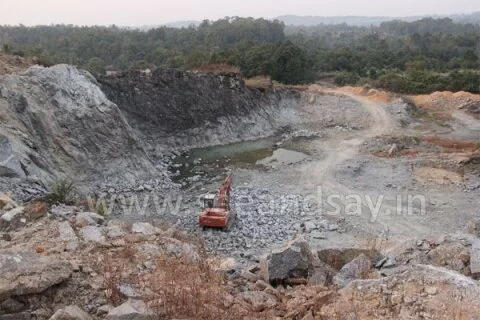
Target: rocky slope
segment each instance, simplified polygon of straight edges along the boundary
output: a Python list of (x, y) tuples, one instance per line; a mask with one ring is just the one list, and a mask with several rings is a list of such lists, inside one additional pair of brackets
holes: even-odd
[(165, 144), (169, 146), (199, 146), (221, 144), (266, 136), (271, 134), (294, 120), (295, 114), (291, 108), (297, 104), (302, 95), (294, 90), (283, 89), (265, 93), (259, 90), (247, 88), (240, 75), (227, 73), (223, 74), (184, 72), (172, 70), (157, 70), (153, 72), (127, 72), (101, 79), (101, 86), (109, 99), (117, 104), (133, 127), (154, 144)]
[(67, 65), (58, 65), (50, 68), (34, 67), (21, 74), (4, 75), (0, 77), (0, 147), (2, 151), (0, 157), (0, 172), (3, 177), (38, 180), (45, 184), (62, 177), (74, 178), (79, 181), (99, 181), (109, 178), (122, 179), (135, 178), (154, 169), (127, 121), (116, 105), (107, 99), (96, 83), (95, 79), (89, 74)]
[[(380, 244), (368, 247), (348, 247), (312, 249), (301, 236), (261, 258), (259, 263), (243, 266), (233, 259), (219, 259), (206, 256), (201, 241), (166, 225), (109, 220), (84, 208), (61, 205), (34, 211), (32, 206), (21, 207), (6, 195), (0, 194), (0, 279), (0, 319), (82, 320), (105, 319), (113, 320), (134, 319), (418, 319), (475, 319), (480, 309), (478, 298), (480, 287), (474, 273), (480, 264), (477, 240), (479, 220), (472, 220), (468, 228), (472, 235), (466, 235), (460, 239), (432, 239), (410, 243), (394, 251), (385, 252)], [(5, 214), (14, 218), (6, 221)]]
[(30, 191), (33, 182), (37, 192), (42, 192), (55, 181), (67, 177), (83, 185), (139, 185), (146, 178), (155, 178), (155, 182), (149, 184), (164, 186), (163, 180), (168, 179), (167, 166), (164, 157), (176, 149), (199, 145), (225, 143), (268, 135), (288, 124), (295, 115), (291, 108), (301, 96), (298, 92), (286, 90), (267, 93), (247, 88), (242, 79), (233, 74), (199, 74), (169, 70), (150, 73), (130, 72), (103, 79), (101, 85), (88, 73), (67, 65), (58, 65), (48, 68), (35, 66), (22, 73), (0, 75), (0, 86), (0, 183), (6, 191), (26, 182)]

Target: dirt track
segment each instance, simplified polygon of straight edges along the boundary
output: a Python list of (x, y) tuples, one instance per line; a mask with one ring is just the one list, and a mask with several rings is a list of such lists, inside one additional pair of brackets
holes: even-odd
[[(464, 232), (464, 226), (471, 217), (479, 214), (479, 190), (476, 186), (480, 180), (479, 176), (472, 173), (460, 174), (456, 172), (460, 167), (451, 160), (454, 155), (424, 149), (423, 142), (418, 147), (415, 156), (403, 156), (394, 154), (390, 157), (377, 157), (369, 151), (370, 146), (374, 146), (386, 152), (393, 146), (384, 140), (406, 136), (413, 136), (417, 139), (423, 139), (424, 132), (441, 134), (446, 137), (458, 137), (456, 128), (462, 125), (453, 120), (450, 124), (451, 129), (439, 128), (434, 121), (412, 118), (406, 127), (401, 126), (398, 108), (406, 108), (401, 103), (380, 101), (342, 89), (326, 89), (313, 85), (308, 92), (319, 96), (314, 104), (303, 106), (300, 114), (304, 115), (304, 122), (300, 127), (323, 129), (329, 132), (322, 139), (294, 144), (296, 148), (308, 152), (311, 156), (310, 161), (289, 167), (282, 167), (267, 173), (260, 172), (248, 176), (252, 184), (258, 184), (281, 192), (300, 193), (308, 196), (316, 195), (321, 187), (323, 196), (336, 195), (343, 199), (338, 201), (342, 208), (341, 215), (329, 215), (331, 208), (323, 206), (316, 214), (321, 218), (326, 218), (341, 225), (345, 232), (328, 234), (328, 239), (317, 242), (320, 246), (336, 244), (340, 245), (365, 243), (369, 238), (389, 238), (392, 246), (399, 240), (420, 239)], [(332, 115), (340, 105), (347, 105), (350, 110), (342, 113), (347, 115), (345, 121), (360, 126), (360, 130), (334, 132), (318, 126), (328, 114)], [(345, 197), (349, 195), (359, 195), (362, 199), (362, 214), (358, 216), (346, 213), (349, 202)], [(331, 105), (323, 99), (325, 94), (338, 97), (338, 105)], [(409, 208), (409, 197), (422, 196), (425, 202), (417, 201)], [(372, 214), (372, 210), (381, 198), (380, 210)], [(470, 126), (469, 130), (474, 133), (476, 127)], [(463, 155), (461, 149), (455, 156)], [(366, 197), (370, 196), (371, 204)]]

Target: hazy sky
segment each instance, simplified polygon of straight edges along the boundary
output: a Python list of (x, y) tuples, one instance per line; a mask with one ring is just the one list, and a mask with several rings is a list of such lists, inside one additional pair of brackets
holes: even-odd
[(21, 24), (29, 25), (59, 23), (87, 25), (97, 24), (106, 25), (114, 24), (126, 26), (150, 25), (182, 20), (218, 19), (227, 16), (247, 16), (271, 18), (276, 16), (285, 14), (330, 16), (337, 15), (398, 16), (436, 14), (466, 13), (480, 10), (480, 0), (320, 0), (167, 0), (19, 0), (0, 0), (0, 24)]

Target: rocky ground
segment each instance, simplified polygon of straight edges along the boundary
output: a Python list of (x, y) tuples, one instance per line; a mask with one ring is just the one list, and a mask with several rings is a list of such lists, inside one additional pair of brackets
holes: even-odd
[[(364, 88), (311, 86), (300, 88), (272, 88), (270, 92), (247, 88), (239, 76), (183, 73), (164, 71), (152, 74), (128, 73), (98, 82), (87, 73), (65, 65), (24, 70), (29, 62), (1, 59), (7, 74), (0, 77), (0, 211), (0, 319), (275, 319), (475, 319), (480, 307), (478, 302), (480, 266), (480, 192), (478, 96), (465, 93), (436, 93), (431, 95), (406, 97)], [(229, 232), (198, 227), (202, 195), (216, 191), (228, 172), (234, 175), (232, 209), (237, 216)], [(72, 189), (64, 178), (75, 177), (78, 183)], [(190, 87), (188, 99), (181, 92)], [(239, 142), (224, 147), (217, 144)]]
[(480, 273), (480, 220), (471, 220), (463, 237), (445, 237), (408, 242), (386, 251), (385, 242), (376, 242), (363, 247), (352, 247), (313, 249), (302, 235), (246, 266), (235, 259), (208, 257), (201, 240), (167, 225), (107, 219), (84, 208), (61, 205), (49, 209), (38, 205), (18, 206), (9, 196), (1, 195), (0, 202), (3, 214), (0, 219), (2, 234), (0, 254), (0, 296), (1, 302), (0, 319), (162, 319), (167, 318), (198, 319), (271, 319), (275, 318), (298, 319), (399, 319), (474, 319), (480, 307), (477, 297), (480, 289), (476, 280)]

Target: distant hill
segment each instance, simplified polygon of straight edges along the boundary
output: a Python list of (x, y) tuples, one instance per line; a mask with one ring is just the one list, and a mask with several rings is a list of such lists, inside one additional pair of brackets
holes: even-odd
[[(409, 22), (420, 20), (427, 17), (438, 18), (451, 18), (454, 22), (461, 23), (467, 23), (480, 24), (480, 11), (468, 14), (458, 14), (441, 16), (439, 15), (411, 16), (401, 17), (377, 16), (309, 16), (287, 15), (281, 16), (274, 18), (283, 22), (287, 25), (300, 26), (313, 26), (321, 24), (329, 25), (346, 23), (345, 24), (353, 26), (368, 26), (372, 25), (377, 26), (384, 22), (398, 20)], [(191, 20), (185, 20), (156, 25), (148, 25), (130, 28), (135, 29), (146, 30), (165, 26), (175, 28), (187, 28), (192, 25), (196, 27), (201, 24), (201, 21)]]
[(286, 25), (303, 26), (312, 26), (322, 24), (344, 24), (355, 26), (362, 26), (379, 25), (383, 22), (395, 20), (399, 20), (409, 22), (419, 20), (426, 17), (441, 18), (447, 17), (458, 23), (467, 23), (480, 24), (480, 12), (477, 12), (469, 14), (458, 14), (446, 16), (440, 16), (436, 15), (430, 16), (416, 16), (398, 17), (378, 16), (374, 17), (360, 16), (306, 16), (286, 15), (277, 17), (278, 20), (283, 21)]
[(417, 16), (396, 18), (392, 17), (380, 17), (352, 16), (306, 16), (286, 15), (284, 16), (277, 17), (277, 19), (283, 22), (287, 25), (302, 26), (313, 26), (321, 24), (346, 24), (356, 26), (362, 26), (379, 25), (383, 22), (395, 20), (396, 19), (404, 21), (410, 22), (422, 19), (422, 16)]
[(175, 28), (187, 28), (192, 25), (196, 26), (200, 25), (201, 21), (189, 20), (185, 20), (187, 21), (178, 21), (165, 24), (165, 26)]

